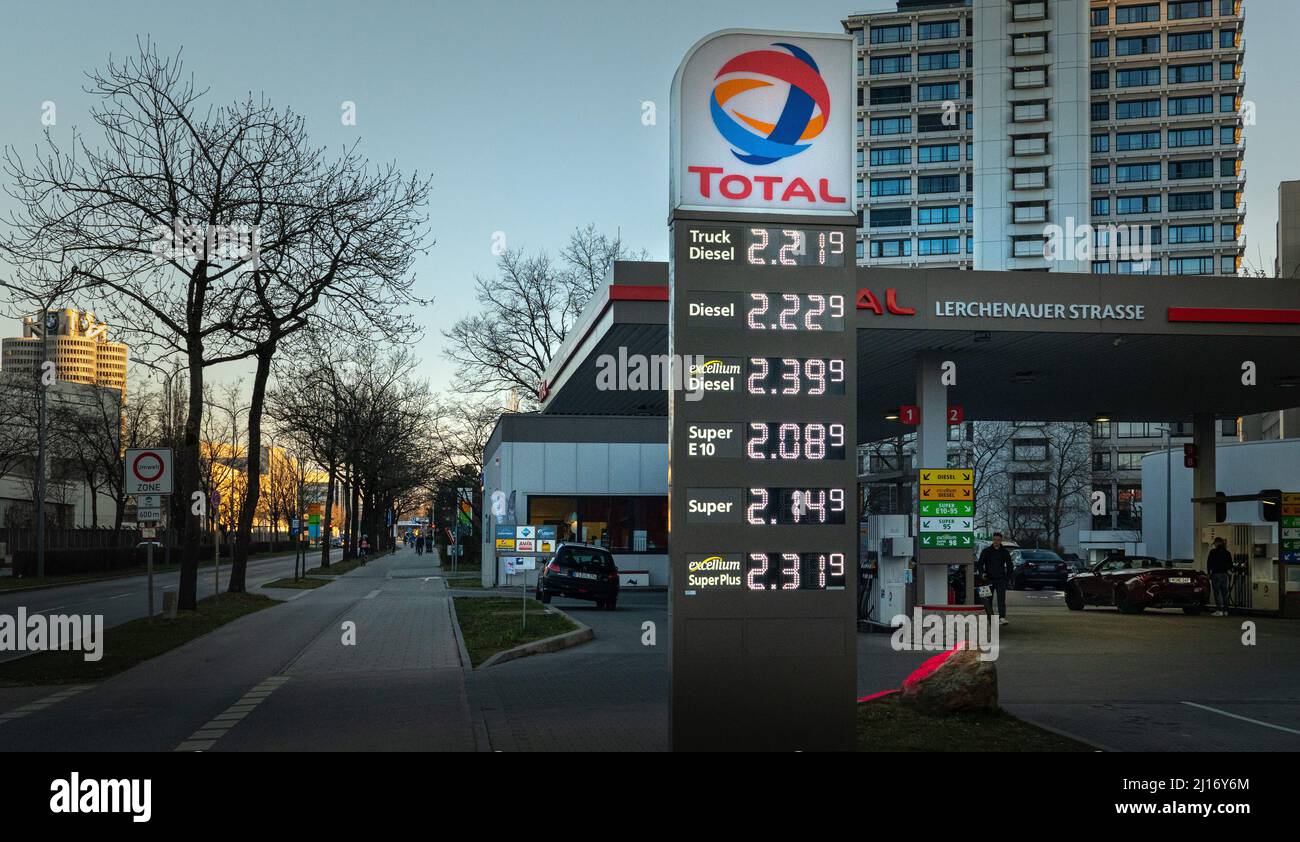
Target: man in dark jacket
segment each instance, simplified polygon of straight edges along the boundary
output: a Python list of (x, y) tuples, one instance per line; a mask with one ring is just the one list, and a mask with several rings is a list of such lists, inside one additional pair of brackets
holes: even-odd
[(1002, 544), (1002, 533), (996, 531), (992, 537), (992, 543), (981, 552), (977, 562), (977, 570), (983, 573), (996, 595), (999, 618), (999, 624), (1006, 624), (1006, 590), (1014, 568), (1010, 553)]
[(1233, 563), (1232, 555), (1226, 548), (1226, 540), (1218, 535), (1214, 540), (1214, 546), (1209, 552), (1207, 558), (1207, 572), (1210, 577), (1217, 609), (1212, 616), (1227, 616), (1229, 583), (1229, 576)]

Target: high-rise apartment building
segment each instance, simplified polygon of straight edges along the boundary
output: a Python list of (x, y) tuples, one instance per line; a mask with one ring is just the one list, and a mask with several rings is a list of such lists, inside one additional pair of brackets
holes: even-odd
[(58, 381), (95, 385), (116, 390), (125, 398), (128, 349), (126, 345), (107, 340), (108, 326), (90, 312), (66, 308), (50, 311), (23, 318), (23, 337), (5, 338), (0, 345), (0, 366), (5, 371), (20, 373), (35, 373), (40, 369), (43, 359), (54, 362)]
[[(1047, 269), (1056, 271), (1236, 275), (1244, 252), (1244, 140), (1241, 126), (1251, 115), (1243, 96), (1242, 0), (1162, 0), (1143, 3), (1114, 0), (899, 0), (896, 10), (855, 14), (842, 21), (857, 42), (857, 193), (860, 212), (859, 262), (871, 265), (922, 265), (998, 270)], [(1092, 250), (1074, 248), (1075, 240), (1088, 241), (1085, 224), (1093, 225)], [(1055, 228), (1064, 247), (1045, 251)]]
[[(1243, 96), (1243, 2), (1234, 0), (898, 0), (894, 10), (853, 14), (842, 22), (857, 44), (857, 197), (860, 220), (857, 251), (859, 264), (1001, 270), (1031, 269), (1067, 272), (1238, 275), (1244, 250), (1244, 125), (1252, 116)], [(1093, 486), (1108, 499), (1107, 515), (1092, 522), (1093, 530), (1123, 534), (1141, 519), (1139, 455), (1164, 446), (1164, 424), (1100, 421), (1092, 430)], [(1023, 424), (1009, 441), (1007, 473), (1013, 490), (1041, 482), (1041, 467), (1016, 455), (1037, 453), (1046, 434), (1040, 424)], [(1236, 436), (1236, 421), (1224, 421), (1222, 437)], [(1174, 423), (1172, 439), (1187, 432)]]

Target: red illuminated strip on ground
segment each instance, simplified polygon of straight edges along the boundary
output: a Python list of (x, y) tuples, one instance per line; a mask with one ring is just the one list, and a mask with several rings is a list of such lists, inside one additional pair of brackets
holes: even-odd
[(609, 288), (609, 300), (630, 301), (669, 301), (668, 286), (650, 285), (644, 286), (640, 285), (611, 284)]
[(1183, 322), (1257, 324), (1300, 324), (1300, 310), (1286, 309), (1232, 308), (1197, 307), (1169, 307), (1168, 312), (1168, 322)]

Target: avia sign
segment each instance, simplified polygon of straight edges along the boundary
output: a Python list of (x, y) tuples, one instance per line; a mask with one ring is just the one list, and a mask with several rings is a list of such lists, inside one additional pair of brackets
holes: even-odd
[(694, 46), (677, 70), (672, 91), (671, 209), (834, 215), (845, 215), (854, 212), (849, 198), (852, 185), (852, 49), (850, 36), (737, 30), (727, 30), (706, 37)]

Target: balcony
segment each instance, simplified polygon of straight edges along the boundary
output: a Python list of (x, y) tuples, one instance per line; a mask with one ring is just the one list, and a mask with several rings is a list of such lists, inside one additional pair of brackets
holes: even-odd
[(1047, 153), (1047, 137), (1037, 136), (1039, 137), (1027, 137), (1013, 138), (1012, 151), (1012, 156), (1032, 156), (1043, 155)]
[(1013, 240), (1012, 245), (1012, 256), (1019, 258), (1044, 258), (1045, 242), (1042, 238), (1033, 238), (1031, 239), (1021, 239)]
[(1013, 4), (1011, 10), (1011, 21), (1020, 22), (1043, 20), (1047, 19), (1047, 2), (1019, 2)]
[(1034, 69), (1030, 70), (1018, 70), (1013, 73), (1012, 87), (1017, 90), (1041, 88), (1045, 87), (1047, 83), (1047, 73), (1045, 69)]
[(1020, 190), (1025, 190), (1044, 189), (1047, 185), (1047, 172), (1044, 170), (1035, 170), (1031, 171), (1021, 171), (1013, 173), (1013, 189)]
[(1024, 223), (1042, 223), (1047, 221), (1047, 208), (1046, 204), (1033, 204), (1031, 205), (1017, 205), (1013, 206), (1013, 223), (1019, 224)]
[(1047, 39), (1045, 34), (1036, 34), (1021, 36), (1012, 36), (1012, 55), (1028, 55), (1041, 54), (1047, 52)]
[(1013, 107), (1012, 122), (1019, 123), (1040, 122), (1047, 119), (1047, 104), (1043, 102), (1032, 102), (1034, 103), (1017, 104)]

